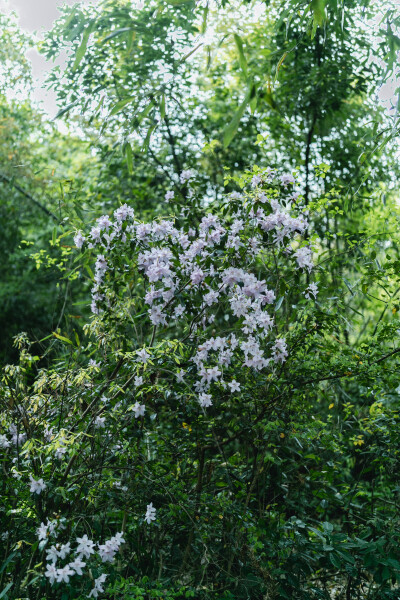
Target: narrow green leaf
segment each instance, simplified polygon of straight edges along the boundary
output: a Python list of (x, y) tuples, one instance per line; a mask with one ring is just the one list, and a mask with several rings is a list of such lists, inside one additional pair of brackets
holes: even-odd
[(206, 30), (207, 26), (207, 20), (209, 9), (208, 2), (204, 9), (203, 14), (201, 29), (201, 33), (204, 34)]
[(114, 105), (109, 114), (109, 116), (112, 116), (118, 113), (127, 105), (135, 100), (136, 99), (135, 95), (130, 97), (126, 98), (119, 101)]
[(284, 296), (281, 296), (278, 300), (275, 306), (275, 312), (277, 312), (281, 306), (283, 302), (284, 298)]
[(321, 26), (324, 22), (325, 18), (325, 8), (326, 0), (312, 0), (311, 3), (311, 9), (313, 13), (314, 22), (317, 26)]
[(53, 336), (60, 340), (61, 341), (63, 341), (71, 345), (73, 345), (73, 342), (66, 337), (64, 336), (62, 336), (55, 332), (53, 332)]
[(160, 113), (161, 119), (163, 119), (165, 118), (166, 108), (165, 98), (165, 94), (163, 94), (161, 99), (160, 106)]
[(17, 551), (14, 551), (9, 555), (3, 563), (0, 569), (0, 574), (2, 573), (7, 566), (17, 554)]
[(5, 597), (6, 594), (11, 587), (12, 587), (13, 583), (14, 582), (9, 582), (5, 588), (4, 588), (0, 594), (0, 599)]
[(235, 41), (239, 54), (239, 63), (242, 70), (246, 78), (247, 78), (247, 62), (244, 53), (242, 40), (238, 34), (234, 34), (234, 37)]
[(78, 67), (82, 60), (85, 54), (87, 47), (88, 42), (91, 32), (91, 26), (90, 26), (85, 29), (85, 30), (83, 34), (81, 43), (77, 51), (74, 63), (71, 71), (75, 71)]
[(77, 105), (79, 101), (77, 100), (69, 104), (65, 107), (59, 110), (57, 114), (55, 115), (54, 120), (59, 118), (68, 112), (75, 106)]
[(132, 148), (129, 142), (126, 142), (125, 147), (126, 162), (127, 162), (128, 171), (131, 175), (133, 172), (133, 155)]
[(247, 93), (245, 98), (230, 122), (224, 130), (223, 139), (224, 148), (228, 147), (233, 138), (236, 134), (242, 117), (244, 113), (247, 106), (254, 95), (253, 90), (255, 91), (255, 87), (253, 84)]
[(94, 275), (89, 265), (85, 265), (85, 268), (89, 275), (92, 280), (94, 280)]
[(144, 141), (142, 150), (144, 151), (148, 149), (150, 141), (151, 136), (157, 125), (155, 124), (150, 127), (146, 135), (146, 137)]
[(125, 32), (134, 31), (131, 27), (126, 27), (114, 31), (108, 35), (102, 40), (101, 41), (102, 44), (108, 41), (125, 33)]

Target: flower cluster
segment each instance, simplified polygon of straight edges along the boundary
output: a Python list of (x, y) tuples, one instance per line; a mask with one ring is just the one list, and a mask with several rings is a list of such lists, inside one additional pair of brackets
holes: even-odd
[[(71, 577), (76, 575), (80, 576), (84, 575), (84, 570), (87, 565), (86, 560), (91, 558), (91, 556), (97, 554), (103, 563), (109, 562), (113, 562), (116, 554), (121, 546), (125, 541), (122, 533), (118, 533), (103, 544), (97, 544), (86, 535), (76, 539), (77, 547), (72, 551), (70, 542), (64, 544), (56, 543), (46, 550), (46, 554), (47, 564), (45, 574), (51, 584), (64, 582), (69, 583)], [(99, 578), (95, 580), (95, 585), (88, 597), (93, 597), (97, 598), (98, 594), (104, 591), (101, 585), (106, 580), (106, 575), (102, 574)], [(55, 529), (49, 521), (47, 525), (41, 524), (37, 531), (39, 539), (44, 539), (50, 532), (54, 533)], [(57, 564), (59, 559), (63, 560), (69, 557), (69, 562), (62, 567)]]
[[(144, 276), (145, 286), (142, 299), (147, 309), (149, 323), (155, 333), (157, 328), (180, 327), (191, 342), (197, 338), (203, 338), (192, 358), (197, 373), (192, 383), (192, 389), (202, 409), (212, 406), (214, 397), (227, 389), (232, 393), (240, 389), (240, 382), (230, 379), (229, 369), (246, 368), (257, 372), (280, 365), (287, 360), (290, 351), (284, 336), (279, 333), (271, 309), (277, 300), (274, 277), (268, 277), (268, 260), (280, 261), (281, 269), (301, 270), (310, 273), (313, 267), (312, 245), (303, 238), (308, 228), (306, 211), (302, 209), (299, 194), (292, 191), (296, 180), (291, 173), (279, 174), (271, 168), (250, 178), (251, 192), (231, 193), (228, 199), (228, 209), (224, 215), (203, 207), (197, 227), (191, 225), (178, 227), (171, 218), (145, 223), (136, 220), (132, 209), (125, 205), (114, 212), (114, 219), (104, 216), (97, 220), (86, 241), (89, 246), (98, 250), (95, 268), (95, 284), (92, 291), (92, 309), (95, 314), (114, 310), (110, 284), (105, 282), (105, 275), (111, 266), (116, 274), (116, 259), (128, 251), (136, 257), (136, 267)], [(226, 324), (234, 333), (207, 338), (205, 332), (223, 311)], [(147, 348), (137, 350), (137, 361), (146, 364), (150, 355)], [(137, 402), (132, 407), (136, 418), (144, 416), (146, 406)], [(191, 182), (194, 173), (184, 171), (181, 176), (181, 184)], [(315, 296), (316, 284), (310, 284), (308, 291)], [(76, 239), (83, 244), (84, 236), (79, 232)], [(264, 264), (264, 279), (258, 273)], [(173, 199), (174, 193), (167, 193), (168, 201)]]

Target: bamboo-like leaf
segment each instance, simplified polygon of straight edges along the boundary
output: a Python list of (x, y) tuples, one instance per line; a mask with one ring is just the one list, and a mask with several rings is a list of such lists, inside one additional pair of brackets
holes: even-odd
[(53, 332), (53, 336), (55, 337), (61, 341), (63, 341), (71, 345), (73, 345), (73, 342), (66, 337), (59, 334), (55, 332)]
[(229, 145), (233, 138), (236, 134), (242, 117), (248, 104), (255, 94), (255, 88), (254, 84), (252, 84), (246, 95), (245, 99), (243, 101), (236, 112), (231, 121), (227, 126), (224, 131), (223, 138), (223, 142), (225, 149)]
[(325, 10), (326, 0), (312, 0), (311, 5), (311, 9), (313, 13), (314, 22), (320, 27), (323, 23), (325, 19)]
[(2, 591), (0, 594), (0, 599), (5, 597), (6, 594), (11, 587), (12, 587), (13, 583), (14, 582), (11, 582), (6, 585), (6, 586)]
[(104, 43), (127, 32), (132, 31), (134, 31), (133, 28), (129, 27), (125, 27), (114, 31), (108, 35), (102, 40), (101, 39), (101, 43)]
[(206, 30), (207, 24), (207, 20), (209, 9), (208, 3), (207, 3), (204, 9), (203, 14), (201, 29), (201, 33), (204, 34)]
[(136, 99), (135, 95), (130, 97), (126, 98), (119, 101), (114, 105), (109, 114), (109, 116), (112, 116), (118, 113), (127, 105), (135, 100)]
[(78, 100), (75, 101), (69, 104), (65, 107), (59, 110), (57, 114), (55, 115), (54, 120), (61, 117), (62, 116), (68, 112), (75, 106), (78, 104)]
[(234, 37), (235, 41), (239, 54), (239, 63), (242, 70), (246, 78), (247, 78), (247, 62), (244, 53), (243, 48), (243, 44), (242, 40), (238, 34), (234, 34)]
[(81, 43), (77, 51), (74, 63), (71, 71), (75, 71), (78, 67), (82, 60), (86, 52), (88, 42), (90, 35), (92, 31), (92, 27), (90, 24), (90, 26), (86, 28), (83, 34)]
[(150, 127), (146, 135), (146, 137), (144, 141), (142, 150), (144, 151), (148, 149), (150, 142), (150, 140), (151, 136), (157, 125), (158, 124), (155, 124)]
[(125, 147), (126, 162), (127, 162), (128, 171), (131, 175), (133, 172), (133, 155), (132, 148), (129, 142), (126, 142)]

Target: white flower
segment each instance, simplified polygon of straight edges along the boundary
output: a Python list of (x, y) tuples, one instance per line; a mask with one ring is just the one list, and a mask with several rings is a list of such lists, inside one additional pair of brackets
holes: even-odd
[(57, 548), (53, 544), (46, 552), (46, 557), (47, 561), (51, 562), (54, 564), (56, 563), (59, 555)]
[(146, 408), (145, 405), (141, 404), (138, 402), (136, 402), (133, 406), (132, 408), (135, 414), (135, 418), (140, 418), (138, 417), (144, 416)]
[(63, 544), (58, 552), (58, 556), (62, 559), (63, 559), (69, 554), (71, 550), (70, 546), (70, 542), (66, 543), (68, 544)]
[(305, 297), (305, 298), (310, 299), (310, 295), (311, 293), (314, 297), (314, 299), (315, 299), (318, 293), (318, 287), (316, 283), (311, 283), (308, 287), (304, 293)]
[(7, 435), (1, 434), (0, 437), (0, 448), (7, 448), (12, 445), (11, 444), (8, 440), (6, 436)]
[(101, 361), (97, 362), (93, 359), (90, 359), (88, 364), (90, 367), (99, 368), (101, 364)]
[(47, 539), (48, 529), (47, 525), (46, 525), (42, 522), (40, 526), (36, 529), (36, 531), (39, 541)]
[(49, 577), (50, 584), (53, 585), (56, 580), (57, 576), (57, 568), (53, 565), (55, 564), (48, 564), (47, 566), (47, 570), (45, 571), (45, 575), (48, 579)]
[(156, 519), (156, 509), (154, 508), (152, 503), (151, 502), (148, 506), (147, 504), (147, 508), (145, 516), (145, 521), (149, 524)]
[(296, 258), (299, 267), (302, 268), (307, 268), (309, 272), (312, 268), (313, 267), (312, 256), (312, 252), (310, 248), (306, 246), (304, 246), (296, 251), (294, 255)]
[(140, 362), (147, 363), (147, 362), (150, 357), (150, 355), (144, 348), (138, 351), (137, 352), (137, 360)]
[(71, 569), (69, 565), (66, 565), (65, 567), (57, 569), (57, 573), (56, 576), (57, 582), (62, 582), (69, 583), (69, 577), (74, 575), (75, 571)]
[(174, 198), (175, 194), (174, 191), (168, 191), (165, 195), (165, 200), (168, 201)]
[(212, 397), (210, 394), (202, 393), (199, 396), (198, 403), (199, 401), (200, 406), (204, 408), (212, 405)]
[(100, 415), (95, 418), (94, 423), (95, 428), (105, 428), (105, 417), (101, 417)]
[(139, 376), (136, 376), (134, 380), (134, 383), (135, 387), (139, 387), (139, 386), (143, 385), (144, 382), (143, 377)]
[(115, 554), (119, 549), (120, 545), (125, 542), (123, 536), (123, 532), (117, 534), (103, 544), (99, 545), (99, 553), (101, 558), (103, 562), (113, 562)]
[(232, 381), (228, 383), (229, 386), (232, 393), (237, 392), (235, 391), (240, 391), (240, 385), (236, 380), (232, 380)]
[(97, 598), (99, 594), (104, 592), (104, 587), (103, 589), (102, 585), (105, 581), (107, 577), (106, 573), (101, 575), (101, 576), (94, 581), (95, 586), (94, 587), (88, 596), (88, 598), (94, 597), (92, 598)]
[(185, 170), (181, 172), (180, 177), (180, 183), (183, 184), (190, 180), (193, 176), (193, 174), (192, 170), (188, 169), (190, 170)]
[(174, 313), (176, 318), (179, 318), (185, 311), (185, 307), (182, 305), (177, 305), (175, 308)]
[(86, 534), (81, 538), (77, 538), (78, 547), (77, 548), (75, 552), (79, 555), (80, 554), (84, 556), (85, 558), (89, 558), (91, 554), (94, 554), (94, 547), (95, 545), (93, 541), (89, 539), (87, 535)]
[(179, 383), (183, 383), (184, 381), (184, 376), (185, 372), (182, 368), (176, 375), (177, 381)]
[(69, 563), (69, 567), (73, 569), (77, 575), (82, 575), (82, 567), (83, 569), (86, 565), (87, 564), (83, 562), (79, 556), (73, 561), (74, 562)]
[(35, 493), (39, 495), (45, 488), (46, 490), (46, 485), (44, 482), (42, 478), (38, 480), (35, 480), (30, 474), (30, 491), (31, 493)]
[(289, 184), (294, 184), (295, 182), (295, 178), (289, 173), (284, 173), (286, 174), (282, 174), (280, 178), (281, 184), (285, 186), (285, 187)]
[(77, 232), (74, 237), (74, 242), (76, 246), (78, 249), (82, 248), (85, 238), (82, 233), (81, 231), (77, 231)]
[(258, 175), (254, 175), (251, 181), (251, 184), (253, 188), (257, 187), (262, 181), (262, 177)]

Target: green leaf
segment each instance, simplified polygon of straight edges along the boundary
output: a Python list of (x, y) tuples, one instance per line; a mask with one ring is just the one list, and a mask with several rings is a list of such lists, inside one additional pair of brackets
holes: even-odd
[(337, 568), (337, 569), (341, 569), (342, 565), (340, 558), (336, 555), (337, 554), (332, 553), (330, 554), (329, 555), (329, 559), (333, 566)]
[(66, 337), (59, 334), (55, 332), (53, 332), (53, 336), (60, 340), (65, 342), (71, 345), (73, 345), (73, 342)]
[(59, 110), (56, 115), (55, 114), (54, 120), (61, 117), (62, 116), (68, 112), (75, 106), (77, 105), (79, 101), (77, 100), (69, 104), (65, 107)]
[(201, 29), (201, 33), (204, 34), (206, 30), (207, 24), (207, 20), (209, 9), (208, 2), (204, 9), (203, 14)]
[(127, 105), (135, 100), (136, 99), (135, 95), (130, 97), (126, 98), (119, 101), (114, 105), (109, 114), (109, 116), (112, 116), (118, 113)]
[(247, 78), (247, 62), (244, 53), (242, 40), (238, 34), (234, 34), (234, 37), (239, 54), (239, 63), (242, 70), (246, 78)]
[(84, 56), (86, 51), (89, 38), (92, 31), (92, 23), (90, 26), (86, 28), (83, 34), (81, 43), (77, 51), (74, 63), (71, 71), (75, 71), (78, 67), (82, 60)]
[(160, 106), (160, 113), (161, 119), (164, 119), (165, 117), (166, 109), (165, 98), (165, 94), (163, 94), (161, 99)]
[(0, 574), (2, 573), (7, 566), (17, 554), (17, 551), (14, 551), (9, 555), (3, 563), (0, 569)]
[(133, 31), (135, 31), (130, 27), (124, 27), (126, 28), (121, 28), (114, 31), (105, 37), (101, 42), (102, 43), (104, 43), (116, 37), (121, 35), (126, 32)]
[(281, 306), (283, 302), (284, 298), (284, 296), (281, 296), (278, 300), (275, 306), (275, 312), (277, 312)]
[(149, 146), (151, 136), (157, 125), (158, 124), (155, 124), (150, 127), (146, 135), (146, 137), (143, 144), (143, 151), (147, 150)]
[(131, 175), (133, 172), (133, 155), (132, 148), (129, 142), (126, 142), (125, 147), (125, 153), (128, 170), (128, 171)]
[(317, 26), (321, 26), (324, 22), (325, 18), (325, 8), (326, 0), (312, 0), (311, 3), (311, 9), (313, 13), (314, 22)]
[(229, 146), (230, 143), (236, 134), (242, 117), (244, 113), (247, 106), (254, 95), (255, 91), (255, 87), (253, 84), (248, 91), (245, 98), (242, 103), (239, 107), (232, 120), (227, 126), (224, 131), (223, 138), (223, 143), (225, 148)]
[(4, 588), (0, 594), (0, 599), (5, 597), (6, 594), (8, 590), (12, 587), (13, 583), (14, 582), (9, 582), (5, 588)]

